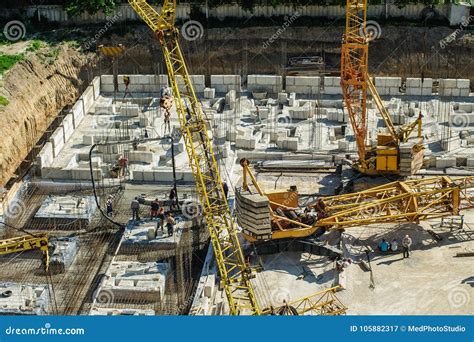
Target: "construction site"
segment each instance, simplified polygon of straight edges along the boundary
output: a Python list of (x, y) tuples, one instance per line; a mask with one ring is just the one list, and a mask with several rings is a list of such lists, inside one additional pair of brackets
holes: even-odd
[[(433, 28), (435, 45), (402, 59), (408, 48), (383, 46), (384, 38), (400, 28), (369, 21), (367, 0), (348, 0), (331, 38), (322, 33), (311, 48), (294, 48), (306, 28), (297, 26), (306, 9), (284, 17), (275, 16), (273, 26), (262, 29), (263, 37), (234, 42), (238, 32), (206, 31), (198, 21), (196, 39), (181, 27), (189, 14), (171, 0), (152, 6), (145, 0), (129, 0), (121, 5), (136, 21), (137, 40), (118, 34), (96, 34), (86, 51), (55, 44), (56, 54), (69, 56), (42, 66), (37, 56), (28, 58), (33, 43), (23, 40), (0, 46), (1, 55), (25, 51), (15, 66), (1, 74), (0, 94), (11, 98), (1, 106), (0, 199), (0, 315), (137, 315), (474, 315), (474, 77), (472, 66), (474, 47), (470, 7), (450, 6), (450, 21), (457, 10), (465, 21)], [(37, 54), (49, 59), (46, 45)], [(406, 43), (423, 37), (412, 32)], [(114, 21), (109, 27), (129, 25)]]

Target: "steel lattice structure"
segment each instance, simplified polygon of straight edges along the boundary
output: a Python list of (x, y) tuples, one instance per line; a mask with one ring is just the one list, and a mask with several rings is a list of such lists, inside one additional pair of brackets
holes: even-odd
[[(246, 265), (244, 257), (222, 186), (219, 171), (212, 148), (212, 142), (209, 136), (201, 107), (196, 96), (179, 42), (179, 32), (174, 25), (176, 9), (176, 1), (165, 0), (160, 14), (144, 0), (128, 0), (131, 6), (147, 24), (155, 34), (161, 45), (169, 79), (186, 148), (192, 170), (203, 209), (203, 215), (206, 221), (220, 274), (223, 282), (231, 314), (261, 314), (250, 279), (252, 276), (250, 268)], [(180, 84), (184, 85), (184, 90), (180, 90)]]

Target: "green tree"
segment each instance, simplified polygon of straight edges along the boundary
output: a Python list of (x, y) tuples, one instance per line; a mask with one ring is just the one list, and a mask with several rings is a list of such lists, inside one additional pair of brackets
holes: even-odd
[(114, 9), (118, 1), (114, 0), (68, 0), (66, 3), (66, 9), (69, 14), (75, 16), (80, 14), (86, 12), (90, 14), (95, 14), (100, 11), (103, 11), (108, 16)]

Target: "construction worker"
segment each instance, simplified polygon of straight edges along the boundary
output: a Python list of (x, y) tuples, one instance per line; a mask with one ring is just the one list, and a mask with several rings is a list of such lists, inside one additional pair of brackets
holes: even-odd
[(109, 195), (106, 204), (106, 213), (108, 217), (112, 217), (113, 213), (113, 204), (112, 197), (113, 196)]
[(403, 250), (403, 258), (409, 258), (409, 254), (412, 243), (412, 240), (408, 234), (403, 238), (402, 242)]
[(172, 90), (168, 87), (163, 87), (160, 92), (161, 97), (160, 100), (160, 107), (164, 109), (165, 111), (164, 116), (165, 134), (168, 127), (168, 132), (171, 132), (170, 124), (171, 110), (173, 103)]
[(139, 213), (140, 203), (139, 205), (138, 197), (135, 197), (133, 201), (132, 199), (131, 205), (132, 215), (132, 219), (135, 220), (140, 220)]
[(229, 188), (226, 182), (223, 182), (223, 188), (226, 199), (228, 198), (229, 190)]
[(176, 200), (177, 196), (175, 188), (173, 187), (170, 191), (169, 196), (170, 206), (170, 210), (173, 210), (176, 206), (177, 208)]
[(128, 159), (126, 158), (122, 155), (120, 155), (118, 159), (118, 165), (120, 169), (119, 172), (119, 177), (125, 177), (126, 173), (126, 171), (128, 163)]
[(395, 239), (393, 239), (390, 246), (391, 246), (391, 251), (393, 252), (397, 252), (398, 250), (398, 241)]
[(156, 198), (151, 204), (151, 219), (158, 218), (158, 212), (160, 208), (160, 204), (158, 198)]
[(130, 77), (125, 75), (124, 77), (123, 75), (123, 81), (125, 86), (124, 97), (124, 98), (128, 95), (133, 98), (133, 97), (129, 89), (130, 81)]
[(174, 232), (174, 226), (176, 223), (175, 218), (174, 220), (173, 216), (171, 212), (168, 212), (166, 218), (166, 225), (168, 233), (169, 236), (172, 237)]
[(388, 252), (390, 246), (388, 242), (384, 239), (383, 238), (378, 247), (380, 251), (384, 253)]

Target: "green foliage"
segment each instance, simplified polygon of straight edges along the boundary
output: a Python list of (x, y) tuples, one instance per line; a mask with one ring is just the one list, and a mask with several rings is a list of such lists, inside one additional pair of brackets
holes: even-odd
[(36, 51), (45, 46), (45, 43), (43, 41), (39, 40), (35, 40), (31, 41), (29, 47), (25, 51), (32, 52)]
[(0, 96), (0, 106), (7, 106), (9, 104), (9, 100), (6, 98), (2, 96)]
[(69, 0), (66, 5), (66, 9), (69, 15), (75, 16), (80, 14), (86, 12), (90, 14), (95, 14), (100, 11), (103, 11), (108, 16), (114, 9), (118, 1), (114, 0)]
[(2, 74), (6, 71), (13, 67), (17, 62), (23, 60), (24, 58), (24, 54), (14, 55), (0, 54), (0, 74)]

